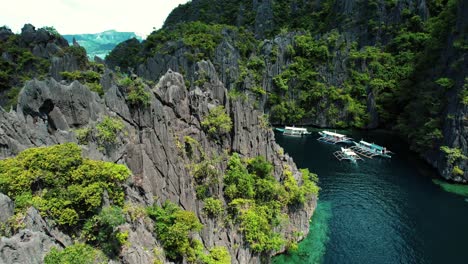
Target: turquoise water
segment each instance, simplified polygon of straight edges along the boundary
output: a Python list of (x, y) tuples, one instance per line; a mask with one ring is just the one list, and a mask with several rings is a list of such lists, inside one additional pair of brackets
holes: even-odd
[(433, 171), (410, 152), (404, 142), (387, 133), (381, 132), (344, 132), (358, 140), (363, 139), (386, 147), (397, 154), (391, 159), (376, 158), (360, 161), (356, 164), (338, 160), (331, 154), (341, 146), (318, 142), (316, 134), (306, 137), (289, 137), (276, 133), (277, 142), (284, 148), (285, 152), (292, 156), (299, 167), (308, 168), (319, 175), (321, 190), (317, 209), (312, 219), (309, 236), (299, 244), (299, 250), (294, 253), (282, 255), (274, 259), (274, 264), (293, 263), (441, 263), (468, 263), (468, 204), (463, 197), (443, 191), (439, 186), (433, 184), (430, 175)]

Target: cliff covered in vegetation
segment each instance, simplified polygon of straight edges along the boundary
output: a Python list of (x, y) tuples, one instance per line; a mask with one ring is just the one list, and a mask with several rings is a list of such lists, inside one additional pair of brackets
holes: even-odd
[[(9, 80), (3, 89), (8, 93), (14, 84), (22, 88), (6, 109), (0, 106), (0, 263), (74, 263), (78, 260), (87, 263), (117, 262), (124, 263), (255, 263), (269, 259), (271, 255), (297, 247), (296, 243), (308, 233), (309, 220), (317, 203), (317, 176), (306, 170), (299, 170), (291, 159), (275, 142), (273, 133), (265, 116), (241, 98), (230, 98), (211, 61), (200, 60), (195, 65), (194, 75), (200, 76), (196, 84), (187, 87), (183, 75), (169, 69), (154, 82), (132, 75), (110, 70), (101, 64), (88, 62), (86, 54), (69, 52), (66, 42), (51, 53), (31, 53), (43, 43), (35, 38), (25, 46), (21, 46), (27, 35), (36, 36), (43, 31), (27, 25), (20, 35), (9, 34), (2, 41), (2, 58), (11, 58), (12, 50), (20, 50), (20, 54), (32, 54), (32, 59), (21, 64), (15, 59), (8, 60), (6, 65), (17, 68), (16, 74), (26, 77)], [(24, 70), (40, 57), (51, 64), (42, 72)], [(47, 31), (46, 50), (54, 40), (62, 38)]]
[(111, 65), (125, 65), (122, 69), (133, 68), (136, 73), (150, 79), (162, 75), (168, 66), (184, 74), (190, 85), (195, 85), (199, 77), (194, 74), (196, 62), (201, 59), (211, 59), (231, 96), (252, 100), (257, 108), (265, 111), (273, 124), (300, 124), (324, 127), (389, 128), (406, 138), (412, 148), (438, 169), (441, 175), (448, 179), (464, 182), (468, 179), (466, 159), (467, 150), (465, 126), (466, 96), (466, 62), (467, 46), (466, 7), (464, 1), (385, 1), (381, 0), (357, 1), (271, 1), (196, 0), (178, 7), (169, 16), (163, 29), (153, 32), (141, 45), (134, 45), (126, 52), (126, 42), (115, 50), (134, 59), (131, 64), (123, 64), (111, 57), (106, 61)]

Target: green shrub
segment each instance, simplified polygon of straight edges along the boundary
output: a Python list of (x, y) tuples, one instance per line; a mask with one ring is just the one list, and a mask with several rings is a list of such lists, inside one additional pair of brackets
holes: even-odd
[(204, 119), (201, 123), (202, 125), (207, 131), (211, 135), (220, 135), (225, 134), (230, 132), (232, 128), (232, 122), (230, 116), (226, 112), (225, 108), (222, 106), (218, 106), (211, 109), (209, 113)]
[(214, 198), (211, 197), (204, 200), (205, 206), (204, 204), (203, 210), (207, 215), (211, 217), (215, 217), (220, 216), (224, 209), (223, 208), (223, 204), (221, 200)]
[(454, 164), (456, 161), (461, 160), (465, 160), (468, 158), (462, 152), (462, 150), (458, 148), (450, 148), (447, 146), (441, 146), (440, 149), (442, 151), (446, 154), (447, 161), (451, 164)]
[(147, 213), (146, 208), (140, 205), (136, 204), (129, 203), (125, 203), (123, 209), (123, 213), (129, 215), (130, 219), (133, 221), (147, 217)]
[(92, 129), (88, 127), (83, 127), (85, 128), (77, 129), (75, 131), (76, 137), (78, 141), (79, 144), (86, 144), (88, 140), (91, 135)]
[(121, 208), (116, 206), (110, 206), (102, 209), (100, 213), (87, 220), (83, 228), (82, 236), (90, 243), (97, 246), (103, 250), (108, 256), (115, 256), (118, 252), (123, 243), (120, 241), (124, 238), (118, 233), (116, 228), (121, 224), (125, 223), (125, 219)]
[(127, 98), (129, 101), (131, 105), (138, 106), (148, 106), (150, 103), (150, 93), (145, 91), (142, 85), (137, 85), (133, 87), (132, 87), (129, 93)]
[(197, 164), (194, 164), (193, 169), (193, 175), (195, 179), (196, 182), (200, 184), (205, 182), (212, 183), (217, 183), (220, 173), (218, 169), (216, 167), (216, 161), (212, 159), (206, 159)]
[(454, 81), (452, 79), (448, 78), (438, 78), (440, 79), (436, 80), (436, 83), (442, 87), (448, 90), (449, 89), (451, 89), (454, 85)]
[(167, 257), (172, 260), (179, 260), (183, 257), (186, 257), (189, 261), (194, 262), (197, 258), (197, 247), (200, 242), (196, 241), (191, 237), (191, 233), (200, 231), (203, 227), (194, 213), (180, 209), (178, 206), (166, 200), (162, 207), (155, 205), (152, 207), (148, 208), (148, 215), (155, 220), (155, 231), (159, 240), (161, 241)]
[(136, 106), (147, 106), (150, 104), (151, 96), (149, 92), (145, 91), (144, 86), (142, 79), (138, 78), (137, 77), (134, 81), (129, 77), (127, 76), (123, 78), (118, 80), (118, 84), (127, 88), (128, 92), (127, 97), (127, 99), (131, 105)]
[(237, 153), (234, 153), (229, 160), (228, 164), (228, 168), (226, 172), (224, 180), (225, 188), (225, 195), (230, 199), (241, 198), (250, 199), (255, 196), (255, 191), (254, 187), (255, 185), (255, 181), (253, 177), (249, 174), (247, 169)]
[(21, 90), (21, 88), (19, 87), (13, 87), (7, 92), (6, 97), (9, 99), (4, 107), (4, 109), (8, 111), (9, 110), (12, 108), (16, 108), (16, 106), (18, 102), (19, 94)]
[(117, 133), (121, 132), (125, 128), (124, 123), (120, 120), (121, 119), (108, 117), (106, 116), (101, 122), (96, 125), (97, 133), (97, 137), (101, 144), (108, 143), (115, 143), (117, 140)]
[(273, 227), (284, 221), (285, 216), (281, 213), (282, 209), (289, 205), (303, 204), (319, 192), (316, 183), (318, 179), (316, 175), (311, 173), (307, 170), (301, 170), (302, 174), (302, 186), (295, 180), (292, 173), (289, 169), (285, 168), (283, 184), (273, 177), (273, 166), (263, 157), (258, 157), (243, 161), (237, 153), (233, 153), (228, 162), (228, 166), (224, 178), (224, 195), (230, 201), (228, 211), (234, 221), (240, 225), (243, 234), (250, 247), (256, 252), (261, 252), (273, 250), (277, 250), (283, 246), (285, 241), (281, 236), (273, 231)]
[(35, 206), (41, 214), (54, 220), (60, 225), (74, 228), (81, 219), (86, 219), (94, 215), (102, 203), (104, 192), (108, 193), (109, 201), (113, 204), (119, 205), (123, 204), (124, 193), (120, 184), (131, 174), (127, 167), (109, 162), (97, 161), (82, 158), (80, 149), (74, 142), (48, 147), (31, 148), (24, 151), (14, 158), (0, 160), (0, 191), (15, 200), (17, 210), (24, 210), (31, 205)]
[(101, 75), (100, 73), (90, 70), (86, 71), (82, 71), (66, 72), (60, 72), (61, 76), (66, 80), (70, 81), (77, 80), (86, 85), (90, 90), (95, 92), (102, 96), (104, 93), (102, 86), (100, 83)]
[(272, 209), (265, 205), (260, 206), (255, 204), (255, 202), (242, 199), (236, 199), (231, 202), (230, 207), (236, 207), (238, 212), (238, 219), (240, 223), (240, 227), (246, 240), (249, 244), (249, 247), (255, 252), (261, 252), (275, 250), (279, 250), (284, 245), (285, 241), (280, 234), (274, 232), (271, 223), (273, 221), (274, 215), (272, 215)]
[(216, 247), (211, 248), (209, 254), (207, 255), (203, 255), (201, 258), (201, 263), (206, 264), (230, 264), (231, 262), (231, 257), (228, 250), (224, 247), (218, 246), (214, 246)]
[(129, 232), (127, 231), (123, 231), (125, 232), (117, 232), (116, 236), (117, 240), (121, 246), (128, 246), (131, 244), (128, 241)]
[(101, 264), (108, 263), (108, 260), (104, 254), (100, 251), (88, 245), (80, 243), (76, 243), (60, 251), (53, 247), (50, 252), (45, 256), (44, 261), (45, 264), (84, 264), (99, 263)]
[(104, 91), (102, 85), (98, 83), (90, 83), (89, 82), (85, 83), (86, 87), (87, 85), (89, 89), (94, 92), (98, 93), (99, 96), (103, 96), (104, 95)]
[(262, 156), (257, 156), (257, 157), (250, 159), (248, 162), (247, 168), (250, 173), (254, 173), (257, 177), (264, 179), (270, 176), (273, 170), (273, 165), (269, 162)]
[(464, 175), (464, 171), (460, 168), (457, 166), (455, 166), (452, 171), (452, 174), (456, 176), (462, 176)]
[(130, 77), (126, 76), (123, 78), (118, 80), (118, 84), (121, 86), (127, 87), (132, 85), (133, 83), (132, 79)]

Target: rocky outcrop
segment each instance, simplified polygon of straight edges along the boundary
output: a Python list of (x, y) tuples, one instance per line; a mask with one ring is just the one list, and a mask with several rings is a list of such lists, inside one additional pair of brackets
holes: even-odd
[[(87, 156), (94, 158), (126, 164), (133, 171), (133, 177), (129, 180), (126, 192), (128, 201), (145, 204), (160, 203), (168, 199), (185, 209), (195, 212), (205, 227), (199, 236), (205, 247), (226, 246), (233, 257), (233, 263), (259, 263), (260, 256), (251, 252), (245, 244), (237, 226), (221, 226), (201, 212), (203, 202), (196, 199), (195, 184), (189, 168), (194, 162), (180, 146), (186, 136), (190, 136), (200, 144), (200, 149), (209, 156), (216, 155), (224, 158), (216, 166), (222, 172), (227, 166), (226, 152), (237, 152), (246, 157), (261, 155), (274, 164), (274, 176), (280, 180), (285, 165), (290, 167), (297, 182), (301, 182), (300, 174), (291, 158), (283, 153), (275, 142), (272, 130), (261, 125), (259, 119), (262, 113), (255, 109), (246, 102), (228, 99), (227, 91), (210, 61), (202, 61), (194, 65), (195, 71), (194, 75), (204, 75), (205, 83), (187, 90), (184, 79), (181, 74), (170, 70), (160, 78), (158, 83), (152, 87), (145, 86), (146, 91), (151, 92), (151, 103), (146, 107), (129, 106), (126, 101), (124, 87), (120, 87), (111, 79), (103, 81), (106, 92), (103, 99), (77, 82), (65, 86), (52, 79), (28, 82), (21, 92), (16, 112), (7, 113), (0, 109), (0, 144), (2, 148), (0, 158), (7, 158), (28, 147), (49, 145), (67, 142), (77, 142), (74, 129), (87, 127), (92, 128), (106, 116), (113, 116), (122, 120), (125, 125), (124, 132), (116, 138), (116, 142), (103, 148), (99, 146), (93, 137), (89, 138), (83, 147)], [(121, 227), (129, 232), (130, 247), (123, 250), (120, 259), (123, 263), (150, 263), (153, 259), (152, 249), (158, 246), (151, 232), (151, 224), (138, 223)], [(208, 113), (209, 109), (219, 105), (224, 106), (232, 118), (234, 126), (233, 131), (215, 140), (206, 133), (200, 123)], [(313, 200), (303, 208), (289, 209), (290, 222), (277, 231), (287, 234), (285, 239), (293, 239), (291, 230), (303, 231), (304, 235), (308, 233), (308, 222), (317, 202)], [(46, 224), (35, 220), (42, 228), (41, 234), (48, 238), (44, 245), (44, 251), (53, 244), (68, 244), (62, 237), (54, 234)]]
[(0, 223), (4, 223), (13, 215), (14, 211), (14, 204), (12, 200), (7, 196), (1, 193), (0, 194), (0, 213), (1, 211), (0, 218)]
[[(464, 50), (457, 47), (456, 43), (468, 43), (468, 34), (464, 33), (460, 34), (456, 32), (461, 32), (468, 27), (468, 3), (465, 1), (458, 1), (456, 8), (456, 22), (454, 30), (450, 34), (441, 55), (442, 60), (441, 65), (453, 65), (457, 62), (457, 67), (445, 67), (441, 76), (447, 76), (454, 81), (454, 85), (448, 94), (447, 98), (448, 100), (446, 112), (443, 114), (448, 117), (445, 118), (443, 128), (443, 139), (441, 145), (459, 149), (464, 156), (468, 156), (468, 106), (462, 102), (461, 97), (468, 90), (468, 53)], [(432, 151), (425, 154), (425, 159), (435, 167), (443, 177), (449, 180), (459, 182), (468, 183), (468, 160), (459, 159), (454, 163), (450, 163), (447, 158), (445, 153), (438, 151)], [(464, 171), (463, 175), (458, 174), (453, 171), (455, 166)]]
[(24, 229), (12, 237), (9, 238), (5, 237), (0, 237), (0, 263), (17, 264), (40, 264), (44, 262), (44, 256), (54, 247), (60, 247), (48, 235), (42, 232), (37, 232), (26, 229)]

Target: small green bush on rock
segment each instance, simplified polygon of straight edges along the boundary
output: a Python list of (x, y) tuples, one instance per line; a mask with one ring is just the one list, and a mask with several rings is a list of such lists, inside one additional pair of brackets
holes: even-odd
[(116, 141), (117, 133), (122, 131), (125, 127), (122, 121), (116, 118), (106, 117), (101, 122), (96, 125), (97, 132), (97, 136), (100, 142), (103, 143), (115, 143)]
[(211, 197), (204, 200), (205, 204), (203, 210), (208, 216), (212, 217), (216, 217), (220, 215), (223, 211), (223, 205), (221, 200), (214, 198)]
[(218, 106), (211, 109), (209, 113), (202, 122), (202, 125), (207, 131), (211, 136), (225, 134), (230, 132), (232, 128), (232, 121), (230, 117), (226, 112), (225, 108), (222, 106)]
[(50, 252), (45, 256), (44, 263), (47, 264), (87, 264), (96, 263), (103, 264), (108, 262), (107, 257), (100, 251), (88, 245), (80, 243), (76, 243), (76, 244), (69, 246), (64, 249), (60, 251), (53, 247)]

